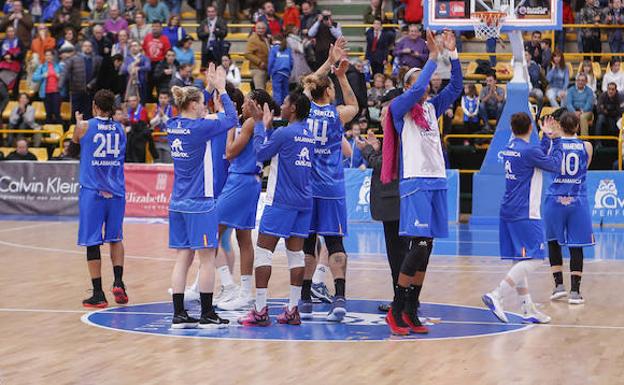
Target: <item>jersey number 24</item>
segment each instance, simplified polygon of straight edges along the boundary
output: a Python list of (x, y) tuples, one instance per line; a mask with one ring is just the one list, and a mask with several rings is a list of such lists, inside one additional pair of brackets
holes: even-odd
[(120, 135), (117, 133), (105, 133), (107, 134), (100, 133), (96, 133), (93, 138), (93, 142), (97, 144), (97, 147), (93, 154), (94, 157), (99, 158), (104, 158), (111, 154), (115, 158), (119, 157), (120, 151)]
[[(317, 120), (313, 119), (307, 119), (308, 124), (309, 128), (312, 132), (316, 143), (320, 143), (323, 147), (328, 141), (327, 133), (328, 127), (328, 122), (324, 120), (322, 121)], [(319, 134), (319, 124), (321, 124), (321, 130)]]

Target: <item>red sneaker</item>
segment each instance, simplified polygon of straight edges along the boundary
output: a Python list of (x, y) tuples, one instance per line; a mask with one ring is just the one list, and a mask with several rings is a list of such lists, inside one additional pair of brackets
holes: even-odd
[(114, 294), (114, 299), (117, 304), (127, 304), (128, 302), (128, 297), (124, 286), (120, 286), (113, 286), (112, 291), (111, 289), (113, 296)]
[(239, 319), (238, 318), (238, 323), (244, 326), (270, 326), (271, 322), (268, 312), (268, 308), (266, 305), (261, 311), (257, 312), (254, 305), (247, 315)]
[(394, 335), (403, 336), (409, 335), (409, 326), (405, 325), (402, 319), (400, 317), (397, 321), (394, 316), (392, 312), (392, 308), (391, 306), (385, 318), (386, 322), (388, 325), (392, 334)]
[(413, 315), (403, 312), (402, 317), (403, 322), (408, 325), (409, 329), (412, 333), (419, 334), (426, 334), (430, 331), (426, 326), (422, 325), (417, 315), (418, 314)]
[(288, 310), (288, 307), (285, 307), (283, 313), (279, 314), (277, 318), (278, 323), (282, 324), (297, 325), (301, 325), (301, 320), (297, 305), (292, 310)]

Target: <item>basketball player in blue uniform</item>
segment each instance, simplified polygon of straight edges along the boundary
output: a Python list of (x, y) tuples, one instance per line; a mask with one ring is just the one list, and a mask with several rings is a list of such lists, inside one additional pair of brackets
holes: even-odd
[[(213, 310), (212, 300), (214, 286), (215, 252), (218, 245), (218, 223), (214, 198), (214, 175), (211, 140), (235, 126), (237, 122), (237, 112), (225, 89), (225, 72), (220, 67), (217, 71), (211, 63), (207, 74), (208, 84), (215, 89), (225, 111), (215, 119), (205, 119), (204, 95), (201, 90), (192, 86), (171, 88), (175, 103), (181, 112), (179, 117), (171, 119), (167, 122), (167, 131), (174, 167), (174, 182), (169, 211), (169, 247), (178, 250), (176, 262), (172, 275), (173, 304), (174, 310), (172, 328), (188, 328), (192, 327), (211, 328), (225, 326), (229, 321), (221, 319)], [(200, 273), (199, 285), (201, 308), (201, 315), (199, 320), (188, 315), (184, 307), (184, 292), (188, 269), (192, 262), (195, 252), (200, 256)]]
[(503, 306), (503, 298), (511, 294), (515, 291), (521, 300), (523, 321), (527, 323), (550, 323), (550, 317), (540, 312), (532, 301), (528, 288), (528, 275), (540, 266), (545, 256), (545, 247), (544, 232), (541, 217), (542, 171), (555, 172), (560, 170), (562, 158), (560, 127), (552, 117), (546, 119), (543, 126), (544, 138), (540, 145), (530, 143), (532, 127), (531, 118), (525, 113), (521, 112), (511, 115), (512, 138), (506, 148), (502, 152), (505, 171), (506, 187), (500, 210), (499, 238), (501, 257), (515, 262), (513, 266), (495, 290), (482, 296), (482, 300), (502, 322), (508, 322)]
[[(229, 132), (226, 156), (232, 162), (225, 187), (217, 203), (217, 207), (221, 232), (227, 227), (236, 229), (236, 235), (240, 252), (241, 285), (239, 291), (235, 297), (222, 301), (217, 304), (220, 309), (226, 310), (247, 309), (253, 304), (252, 289), (252, 281), (254, 254), (252, 235), (252, 231), (256, 226), (256, 219), (257, 205), (261, 190), (261, 177), (262, 163), (257, 160), (252, 138), (253, 136), (255, 122), (248, 107), (254, 103), (259, 105), (269, 104), (271, 111), (279, 108), (268, 93), (263, 90), (254, 90), (247, 97), (252, 103), (242, 103), (242, 109), (243, 125)], [(217, 268), (219, 269), (227, 268), (227, 264)]]
[(555, 288), (551, 297), (552, 300), (563, 298), (568, 295), (563, 284), (562, 265), (563, 264), (561, 246), (568, 246), (570, 253), (571, 287), (568, 300), (569, 304), (583, 304), (584, 300), (580, 293), (580, 285), (583, 268), (583, 247), (594, 245), (591, 217), (587, 199), (586, 174), (591, 161), (593, 150), (591, 143), (582, 141), (576, 137), (579, 129), (579, 119), (574, 113), (566, 112), (560, 116), (560, 125), (563, 131), (562, 142), (563, 157), (560, 168), (548, 190), (544, 208), (545, 223), (550, 262), (555, 282)]
[[(398, 169), (400, 200), (400, 211), (399, 234), (409, 242), (409, 248), (401, 266), (393, 302), (388, 312), (386, 320), (392, 334), (405, 335), (411, 333), (427, 333), (428, 329), (422, 325), (418, 317), (419, 298), (432, 249), (434, 238), (443, 238), (448, 236), (448, 221), (446, 192), (447, 188), (446, 168), (442, 150), (438, 119), (461, 94), (463, 87), (463, 79), (460, 63), (455, 45), (455, 35), (451, 32), (445, 32), (442, 41), (443, 46), (451, 52), (451, 82), (437, 95), (428, 100), (428, 89), (431, 78), (437, 67), (436, 60), (440, 49), (432, 33), (428, 30), (427, 35), (429, 58), (422, 70), (415, 68), (408, 71), (404, 78), (405, 92), (393, 100), (389, 107), (389, 115), (385, 123), (394, 126), (383, 129), (393, 136), (397, 133), (399, 146)], [(382, 168), (382, 182), (387, 183), (394, 179), (393, 164), (390, 160), (398, 159), (386, 138)]]
[(312, 213), (312, 197), (311, 176), (314, 138), (306, 120), (310, 110), (310, 101), (301, 91), (293, 91), (285, 99), (281, 109), (281, 118), (290, 122), (287, 126), (268, 131), (274, 116), (266, 103), (263, 110), (248, 98), (247, 103), (255, 120), (254, 135), (254, 146), (258, 161), (272, 160), (267, 188), (266, 204), (261, 218), (254, 260), (256, 288), (256, 304), (245, 317), (238, 320), (244, 326), (267, 326), (271, 324), (267, 303), (267, 288), (271, 273), (272, 259), (275, 248), (280, 238), (284, 238), (290, 276), (290, 291), (288, 304), (277, 318), (279, 324), (300, 325), (301, 320), (298, 308), (304, 271), (304, 255), (303, 248), (304, 240), (308, 237)]
[(125, 304), (129, 300), (122, 280), (124, 259), (123, 237), (122, 231), (125, 208), (125, 189), (124, 166), (126, 143), (126, 136), (122, 125), (112, 120), (114, 109), (114, 94), (107, 90), (100, 90), (95, 94), (92, 109), (94, 118), (85, 121), (80, 113), (76, 112), (76, 124), (70, 147), (72, 155), (80, 154), (80, 183), (78, 245), (87, 247), (87, 260), (93, 288), (93, 296), (83, 301), (83, 306), (89, 308), (105, 308), (108, 304), (102, 289), (100, 245), (105, 242), (110, 244), (110, 251), (114, 274), (114, 281), (112, 290), (116, 303)]
[[(315, 264), (316, 239), (318, 235), (322, 235), (329, 254), (329, 266), (334, 278), (335, 290), (335, 297), (327, 317), (329, 321), (340, 322), (346, 314), (346, 303), (345, 296), (347, 257), (342, 240), (347, 233), (347, 225), (342, 147), (344, 124), (353, 120), (359, 110), (357, 100), (347, 79), (346, 74), (349, 64), (343, 57), (345, 40), (341, 37), (331, 49), (326, 63), (313, 74), (306, 77), (303, 81), (305, 91), (312, 99), (309, 117), (307, 121), (316, 141), (314, 151), (312, 175), (312, 186), (314, 199), (310, 235), (305, 243), (304, 249), (306, 257), (306, 270), (302, 292), (303, 302), (301, 308), (302, 318), (307, 319), (312, 317), (311, 287)], [(335, 97), (335, 86), (328, 76), (333, 64), (343, 59), (334, 72), (342, 90), (344, 105), (334, 105)]]

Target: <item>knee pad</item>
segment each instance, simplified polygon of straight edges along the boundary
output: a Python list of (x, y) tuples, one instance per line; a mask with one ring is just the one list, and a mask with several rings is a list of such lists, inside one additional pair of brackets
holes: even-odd
[(423, 247), (424, 244), (421, 242), (425, 242), (426, 244), (427, 251), (425, 257), (421, 259), (421, 263), (417, 270), (419, 272), (426, 272), (433, 247), (433, 239), (429, 238), (418, 238), (413, 242), (418, 242), (420, 246), (418, 247)]
[(317, 233), (313, 233), (309, 235), (309, 237), (304, 240), (304, 244), (303, 248), (304, 254), (309, 255), (316, 256), (317, 238)]
[(304, 252), (302, 251), (293, 251), (286, 249), (286, 253), (288, 260), (288, 265), (289, 269), (300, 268), (304, 267), (305, 265), (304, 256)]
[(542, 260), (522, 260), (524, 261), (517, 262), (510, 270), (507, 275), (517, 286), (519, 282), (523, 282), (527, 278), (530, 273), (534, 271), (542, 264)]
[(570, 250), (570, 268), (571, 272), (582, 272), (583, 270), (583, 258), (584, 260), (583, 249), (580, 247), (572, 247), (568, 250)]
[(343, 243), (343, 238), (340, 236), (325, 236), (324, 239), (326, 246), (328, 250), (328, 255), (330, 256), (337, 253), (342, 253), (346, 254)]
[(550, 265), (553, 266), (561, 266), (563, 263), (561, 247), (558, 242), (559, 241), (553, 240), (548, 242), (549, 257)]
[(401, 273), (412, 277), (418, 271), (424, 271), (423, 268), (426, 269), (429, 251), (429, 245), (427, 239), (423, 238), (415, 238), (411, 240), (409, 250), (405, 258), (401, 267)]
[(101, 260), (100, 245), (95, 245), (93, 246), (88, 246), (87, 249), (87, 261), (97, 260)]
[(272, 262), (273, 252), (263, 248), (258, 247), (255, 249), (254, 264), (254, 268), (262, 267), (267, 266), (269, 267), (272, 266)]

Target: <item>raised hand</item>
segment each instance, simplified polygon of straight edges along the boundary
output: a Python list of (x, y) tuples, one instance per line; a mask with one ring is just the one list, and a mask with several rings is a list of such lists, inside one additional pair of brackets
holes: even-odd
[(447, 30), (446, 29), (443, 33), (442, 38), (442, 43), (444, 48), (450, 51), (455, 51), (456, 47), (456, 37), (453, 31)]
[(337, 39), (335, 43), (330, 47), (329, 57), (333, 63), (334, 63), (346, 57), (347, 47), (347, 40), (342, 36)]
[(338, 77), (346, 76), (346, 73), (348, 69), (350, 64), (348, 60), (346, 59), (342, 59), (339, 64), (339, 66), (335, 69), (334, 74)]
[(274, 118), (273, 111), (270, 110), (269, 106), (266, 102), (263, 107), (263, 114), (262, 119), (264, 126), (268, 128), (272, 126), (273, 118)]
[(210, 63), (207, 71), (206, 72), (206, 88), (210, 93), (215, 87), (214, 83), (216, 75), (216, 71), (214, 63)]
[(220, 94), (225, 94), (226, 92), (225, 88), (226, 84), (226, 77), (227, 75), (225, 69), (221, 66), (219, 66), (216, 70), (216, 72), (214, 80), (214, 86)]
[(72, 138), (74, 142), (78, 143), (80, 139), (84, 136), (88, 128), (88, 121), (83, 120), (83, 114), (76, 110), (75, 115), (76, 124), (75, 126), (73, 136)]
[(253, 118), (256, 123), (264, 121), (263, 120), (263, 111), (258, 104), (249, 98), (246, 98), (244, 102), (244, 107), (248, 112), (249, 110), (249, 115)]
[(435, 60), (437, 59), (439, 52), (439, 48), (436, 41), (435, 36), (431, 30), (427, 30), (426, 33), (427, 42), (427, 46), (429, 50), (429, 58)]
[(559, 124), (554, 117), (550, 116), (547, 116), (543, 121), (542, 130), (549, 138), (553, 139), (559, 137), (561, 133), (561, 129)]

